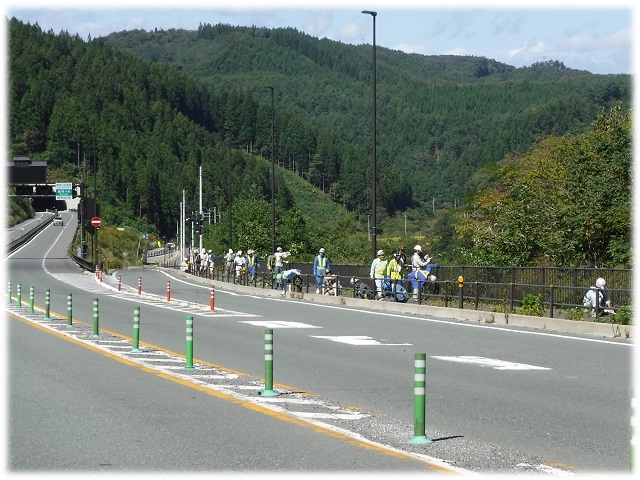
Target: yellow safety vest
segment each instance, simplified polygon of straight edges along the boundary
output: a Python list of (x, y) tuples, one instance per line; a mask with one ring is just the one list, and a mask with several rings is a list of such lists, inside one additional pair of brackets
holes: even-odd
[(389, 263), (387, 269), (387, 275), (389, 275), (392, 280), (398, 280), (402, 278), (401, 273), (402, 266), (397, 262), (394, 257)]
[(374, 272), (376, 274), (381, 275), (385, 275), (386, 272), (387, 262), (386, 260), (379, 260), (378, 258), (378, 261), (375, 267)]

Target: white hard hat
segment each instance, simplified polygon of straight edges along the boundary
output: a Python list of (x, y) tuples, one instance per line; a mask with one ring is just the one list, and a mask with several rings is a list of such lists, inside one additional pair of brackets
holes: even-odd
[(414, 250), (419, 251), (421, 251), (421, 246), (419, 245), (415, 245), (414, 248)]
[(378, 256), (385, 255), (385, 254), (384, 250), (378, 250), (377, 254)]
[(238, 250), (237, 255), (242, 255), (242, 250)]
[(596, 281), (596, 286), (600, 288), (602, 288), (606, 286), (606, 282), (604, 278), (598, 278)]
[(246, 253), (250, 255), (254, 253), (254, 250), (251, 249), (247, 251), (248, 252)]
[(212, 250), (210, 249), (209, 248), (208, 253), (212, 253)]
[(233, 250), (230, 248), (228, 252), (229, 253), (233, 253)]
[(324, 248), (320, 248), (319, 253), (325, 253), (325, 249)]

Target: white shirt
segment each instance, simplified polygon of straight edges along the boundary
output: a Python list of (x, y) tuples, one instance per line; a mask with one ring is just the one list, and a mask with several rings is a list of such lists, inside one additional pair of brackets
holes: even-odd
[(415, 252), (412, 257), (412, 267), (414, 270), (418, 270), (427, 266), (427, 262), (423, 260), (420, 256), (418, 252)]
[(282, 267), (283, 265), (283, 259), (289, 256), (289, 252), (277, 252), (274, 254), (275, 260), (275, 266), (279, 266)]
[(236, 271), (241, 271), (245, 264), (245, 257), (241, 255), (239, 255), (234, 258), (234, 262)]

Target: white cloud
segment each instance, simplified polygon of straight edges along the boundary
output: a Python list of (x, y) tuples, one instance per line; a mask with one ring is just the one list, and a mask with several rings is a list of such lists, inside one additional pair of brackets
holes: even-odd
[(630, 45), (632, 40), (632, 33), (630, 29), (625, 29), (609, 35), (600, 36), (596, 36), (588, 34), (577, 35), (572, 35), (564, 42), (562, 46), (568, 48), (580, 50), (588, 50), (626, 47)]
[(430, 55), (431, 53), (428, 47), (420, 44), (402, 43), (391, 47), (392, 49), (401, 51), (407, 53), (415, 53), (425, 55)]
[(525, 57), (534, 56), (540, 57), (546, 51), (546, 47), (544, 42), (538, 41), (528, 42), (520, 47), (513, 49), (508, 51), (503, 54), (497, 54), (501, 57), (505, 56), (510, 59), (521, 57)]
[(339, 29), (339, 40), (346, 43), (357, 41), (366, 41), (370, 43), (372, 42), (371, 34), (372, 36), (371, 27), (367, 24), (367, 29), (361, 22), (353, 21), (348, 21), (341, 25)]
[(304, 20), (304, 24), (303, 31), (308, 34), (315, 37), (322, 38), (327, 36), (327, 32), (331, 26), (333, 15), (331, 11), (323, 9), (314, 11)]
[(444, 53), (447, 55), (454, 55), (463, 56), (468, 55), (467, 51), (465, 48), (459, 47), (458, 48), (454, 48)]

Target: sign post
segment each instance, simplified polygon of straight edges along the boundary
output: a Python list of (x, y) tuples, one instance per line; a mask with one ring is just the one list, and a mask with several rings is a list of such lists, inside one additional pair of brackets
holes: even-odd
[(55, 189), (56, 191), (56, 200), (71, 200), (73, 197), (73, 184), (69, 182), (65, 182), (63, 183), (56, 183)]
[(101, 224), (101, 220), (100, 217), (94, 216), (91, 220), (91, 224), (94, 228), (95, 229), (94, 238), (94, 263), (97, 269), (98, 267), (98, 231)]

